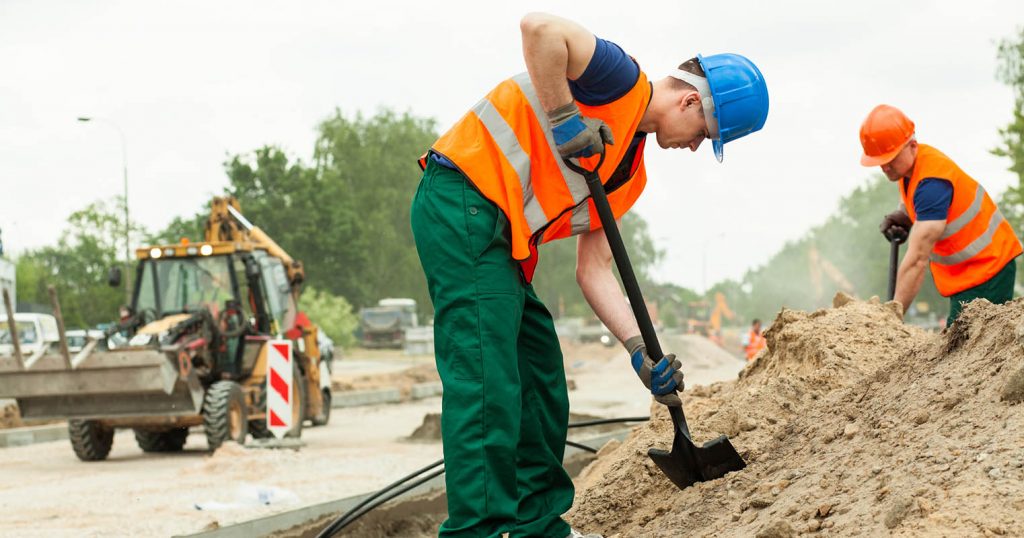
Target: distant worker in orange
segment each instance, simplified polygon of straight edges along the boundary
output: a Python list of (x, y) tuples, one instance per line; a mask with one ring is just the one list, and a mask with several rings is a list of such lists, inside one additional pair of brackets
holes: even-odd
[(766, 340), (762, 333), (762, 327), (760, 319), (755, 318), (752, 322), (750, 330), (743, 340), (744, 351), (747, 360), (750, 361), (754, 359), (762, 349), (766, 348)]
[(1015, 258), (1022, 253), (1021, 243), (985, 189), (939, 150), (916, 141), (914, 124), (900, 109), (887, 105), (879, 105), (870, 112), (860, 128), (860, 138), (864, 153), (860, 162), (865, 166), (879, 166), (891, 182), (898, 182), (901, 201), (899, 208), (883, 218), (879, 229), (888, 239), (909, 233), (908, 249), (897, 273), (894, 299), (901, 303), (905, 312), (918, 293), (928, 264), (940, 295), (951, 298), (947, 326), (958, 317), (964, 304), (978, 298), (984, 298), (997, 305), (1012, 300), (1016, 269)]

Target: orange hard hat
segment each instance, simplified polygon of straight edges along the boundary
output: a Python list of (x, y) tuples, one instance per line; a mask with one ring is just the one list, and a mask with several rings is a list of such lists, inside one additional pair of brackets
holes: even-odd
[(893, 160), (914, 135), (915, 131), (915, 125), (902, 111), (889, 105), (882, 104), (877, 106), (870, 112), (860, 128), (860, 139), (864, 153), (861, 158), (861, 165), (869, 167), (878, 166), (886, 164)]

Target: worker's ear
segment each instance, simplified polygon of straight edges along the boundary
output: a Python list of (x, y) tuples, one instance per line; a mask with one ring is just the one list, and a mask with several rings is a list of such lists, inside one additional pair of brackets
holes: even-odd
[(700, 106), (702, 101), (698, 92), (694, 90), (689, 90), (684, 93), (680, 103), (683, 110), (695, 106)]

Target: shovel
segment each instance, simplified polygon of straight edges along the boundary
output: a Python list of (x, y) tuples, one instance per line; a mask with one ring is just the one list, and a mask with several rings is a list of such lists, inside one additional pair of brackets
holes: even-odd
[(892, 301), (894, 298), (898, 268), (900, 244), (906, 240), (908, 235), (906, 229), (896, 226), (892, 226), (883, 234), (890, 243), (890, 253), (888, 289), (888, 300)]
[[(682, 407), (669, 406), (669, 410), (674, 427), (674, 437), (671, 452), (653, 448), (648, 451), (649, 457), (678, 488), (683, 489), (697, 482), (720, 478), (729, 472), (741, 470), (746, 465), (725, 434), (701, 446), (696, 446), (691, 438)], [(567, 159), (562, 159), (570, 169), (584, 176), (593, 199), (602, 225), (646, 347), (649, 356), (656, 362), (664, 357), (642, 295), (598, 173), (606, 155), (602, 152), (600, 160), (594, 170), (588, 170)]]

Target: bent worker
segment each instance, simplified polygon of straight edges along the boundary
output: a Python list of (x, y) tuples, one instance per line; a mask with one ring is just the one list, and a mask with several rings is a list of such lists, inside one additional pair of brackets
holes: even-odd
[(551, 315), (531, 286), (541, 243), (578, 234), (577, 282), (596, 315), (627, 349), (636, 374), (660, 403), (679, 406), (683, 379), (675, 356), (648, 358), (637, 324), (612, 272), (612, 255), (583, 176), (571, 171), (561, 158), (580, 158), (592, 168), (603, 151), (604, 160), (598, 171), (617, 219), (634, 204), (647, 182), (642, 153), (647, 133), (655, 133), (659, 147), (696, 149), (709, 137), (720, 161), (723, 144), (761, 128), (767, 115), (767, 90), (759, 70), (743, 56), (727, 54), (693, 58), (653, 84), (632, 58), (614, 43), (599, 38), (573, 22), (546, 14), (529, 14), (521, 20), (522, 45), (527, 71), (500, 83), (433, 144), (421, 161), (424, 173), (410, 208), (413, 233), (435, 311), (436, 364), (443, 384), (442, 427), (449, 515), (438, 531), (441, 536), (576, 536), (561, 516), (573, 505), (574, 488), (562, 465), (568, 420), (568, 398), (562, 356)]
[(905, 313), (918, 293), (928, 264), (939, 293), (951, 300), (947, 326), (958, 317), (964, 304), (976, 298), (984, 298), (997, 305), (1012, 300), (1016, 270), (1016, 258), (1022, 251), (1021, 243), (985, 189), (936, 148), (920, 143), (916, 140), (914, 123), (899, 109), (885, 104), (874, 107), (861, 126), (860, 137), (864, 153), (860, 162), (865, 166), (879, 166), (890, 181), (899, 183), (901, 202), (898, 209), (883, 218), (880, 229), (889, 239), (894, 233), (909, 234), (908, 248), (897, 274), (894, 299), (902, 304)]
[(766, 347), (766, 340), (762, 332), (762, 327), (760, 319), (755, 318), (752, 322), (750, 330), (744, 337), (743, 342), (746, 359), (750, 361), (754, 359), (760, 351)]

